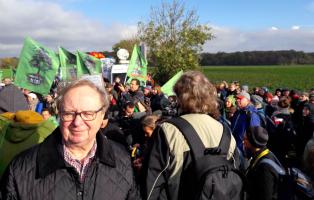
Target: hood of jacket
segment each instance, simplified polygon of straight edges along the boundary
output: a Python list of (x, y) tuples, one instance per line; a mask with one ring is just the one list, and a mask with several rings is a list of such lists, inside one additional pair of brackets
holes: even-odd
[(1, 132), (4, 136), (6, 140), (12, 143), (19, 143), (24, 141), (35, 134), (38, 134), (33, 138), (38, 138), (42, 135), (50, 134), (56, 127), (54, 123), (49, 120), (43, 120), (41, 115), (35, 112), (31, 111), (19, 111), (15, 113), (8, 113), (2, 114), (1, 119), (0, 117)]
[(6, 132), (5, 137), (6, 140), (12, 143), (20, 143), (26, 140), (30, 137), (34, 135), (39, 138), (41, 134), (42, 135), (50, 134), (57, 127), (49, 120), (47, 120), (37, 124), (25, 124), (16, 122), (9, 125)]

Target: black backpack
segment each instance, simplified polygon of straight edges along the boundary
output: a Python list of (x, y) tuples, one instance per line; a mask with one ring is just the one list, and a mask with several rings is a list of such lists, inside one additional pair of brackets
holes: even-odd
[[(227, 125), (223, 124), (223, 134), (218, 147), (214, 148), (208, 148), (206, 149), (203, 143), (194, 129), (185, 119), (178, 117), (166, 121), (176, 126), (183, 134), (190, 148), (192, 160), (185, 168), (182, 173), (178, 199), (183, 200), (203, 200), (207, 199), (216, 200), (239, 200), (244, 198), (243, 179), (243, 174), (236, 168), (235, 158), (227, 160), (227, 154), (229, 149), (231, 138), (231, 131)], [(237, 148), (234, 153), (237, 154)]]
[(275, 115), (272, 117), (275, 125), (274, 129), (270, 131), (268, 131), (269, 135), (268, 147), (278, 158), (282, 164), (286, 167), (294, 166), (296, 163), (297, 158), (296, 157), (296, 140), (297, 140), (295, 128), (290, 114), (284, 114), (280, 113), (280, 114)]
[(259, 163), (260, 164), (266, 164), (272, 167), (276, 173), (277, 173), (279, 178), (278, 183), (278, 200), (313, 200), (314, 198), (314, 193), (311, 182), (310, 178), (306, 175), (300, 170), (296, 168), (288, 168), (286, 171), (283, 167), (272, 160), (267, 158), (263, 158)]
[[(276, 125), (276, 129), (277, 133), (279, 133), (285, 135), (285, 136), (290, 138), (294, 138), (296, 135), (295, 126), (293, 122), (292, 117), (290, 114), (285, 114), (281, 113), (274, 116), (272, 117), (274, 118), (273, 121), (276, 121), (276, 119), (281, 119), (282, 121), (278, 124)], [(275, 124), (277, 123), (275, 122), (274, 122)], [(291, 139), (293, 140), (295, 139)]]

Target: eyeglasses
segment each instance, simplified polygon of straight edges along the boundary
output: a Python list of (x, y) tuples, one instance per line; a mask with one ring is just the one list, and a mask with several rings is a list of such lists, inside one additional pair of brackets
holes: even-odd
[(101, 111), (104, 107), (103, 105), (101, 108), (95, 111), (90, 111), (74, 112), (61, 112), (61, 117), (62, 121), (66, 122), (73, 121), (77, 116), (78, 114), (82, 119), (82, 120), (86, 121), (90, 121), (95, 120), (97, 113)]

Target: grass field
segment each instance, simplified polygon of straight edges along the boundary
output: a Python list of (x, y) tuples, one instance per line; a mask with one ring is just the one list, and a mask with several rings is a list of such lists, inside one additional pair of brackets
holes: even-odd
[[(290, 89), (296, 89), (302, 91), (306, 91), (314, 87), (314, 65), (297, 65), (281, 66), (277, 65), (275, 66), (209, 66), (203, 67), (204, 72), (209, 79), (214, 83), (219, 83), (224, 80), (225, 80), (229, 83), (233, 81), (238, 81), (242, 84), (248, 84), (251, 89), (256, 86), (260, 87), (264, 86), (268, 87), (272, 92), (277, 88), (282, 87), (280, 88), (286, 87)], [(9, 77), (11, 76), (11, 69), (0, 69), (0, 71), (3, 71), (2, 78)]]
[(214, 83), (218, 83), (225, 80), (229, 83), (233, 81), (238, 81), (242, 84), (248, 84), (250, 88), (266, 86), (273, 92), (277, 88), (281, 88), (285, 87), (291, 89), (296, 89), (302, 91), (306, 91), (314, 87), (314, 65), (290, 65), (288, 66), (209, 66), (203, 67), (204, 72), (210, 80)]

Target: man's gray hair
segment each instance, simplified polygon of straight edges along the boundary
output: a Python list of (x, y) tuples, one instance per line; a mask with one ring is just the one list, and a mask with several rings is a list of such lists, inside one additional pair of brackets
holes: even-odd
[[(103, 111), (107, 111), (108, 108), (110, 103), (110, 98), (105, 88), (101, 88), (96, 85), (92, 82), (86, 79), (82, 79), (67, 83), (65, 87), (62, 89), (58, 95), (57, 102), (57, 107), (59, 111), (62, 111), (62, 109), (64, 101), (64, 96), (71, 90), (78, 87), (87, 86), (93, 89), (98, 93), (99, 93), (101, 102), (104, 107)], [(85, 94), (88, 95), (90, 94)]]

